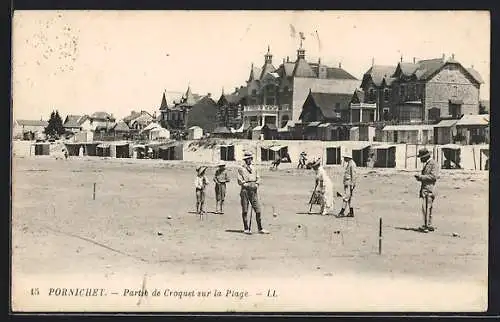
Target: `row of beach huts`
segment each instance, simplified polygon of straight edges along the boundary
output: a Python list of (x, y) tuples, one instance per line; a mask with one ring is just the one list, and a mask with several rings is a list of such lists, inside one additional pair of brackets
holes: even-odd
[[(123, 141), (107, 142), (46, 142), (30, 143), (28, 147), (14, 149), (14, 155), (48, 156), (58, 152), (62, 146), (67, 149), (69, 157), (91, 157), (178, 160), (194, 162), (216, 162), (220, 161), (239, 162), (245, 151), (251, 151), (255, 156), (256, 164), (266, 164), (278, 159), (283, 160), (283, 167), (296, 166), (301, 152), (306, 152), (309, 159), (320, 157), (324, 166), (342, 165), (342, 156), (345, 151), (350, 151), (356, 164), (361, 167), (412, 169), (418, 169), (420, 165), (416, 156), (418, 149), (426, 147), (443, 169), (458, 168), (472, 170), (489, 170), (489, 145), (458, 145), (452, 144), (442, 145), (390, 144), (378, 142), (358, 141), (300, 141), (294, 140), (260, 141), (239, 139), (235, 140), (211, 139), (203, 140), (154, 142), (140, 143)], [(27, 142), (17, 141), (19, 145)]]

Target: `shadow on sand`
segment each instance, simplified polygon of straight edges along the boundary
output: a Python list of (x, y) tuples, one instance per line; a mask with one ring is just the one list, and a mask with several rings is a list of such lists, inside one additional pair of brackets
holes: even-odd
[(417, 228), (411, 227), (393, 227), (398, 230), (411, 231), (417, 232), (421, 233), (422, 232), (420, 228), (418, 226)]
[(243, 234), (244, 232), (244, 230), (228, 229), (226, 229), (225, 232), (234, 233), (239, 233)]

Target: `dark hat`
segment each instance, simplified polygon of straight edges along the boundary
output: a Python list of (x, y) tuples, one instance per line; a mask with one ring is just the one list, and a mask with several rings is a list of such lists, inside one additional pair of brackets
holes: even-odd
[(418, 152), (418, 153), (417, 157), (419, 158), (423, 158), (429, 156), (430, 156), (430, 152), (425, 148), (421, 148)]

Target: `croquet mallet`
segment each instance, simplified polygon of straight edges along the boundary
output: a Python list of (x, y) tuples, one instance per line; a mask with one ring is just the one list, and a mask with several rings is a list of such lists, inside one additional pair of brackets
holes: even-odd
[(309, 202), (310, 206), (309, 213), (311, 213), (314, 200), (318, 184), (317, 182), (316, 184), (313, 191)]

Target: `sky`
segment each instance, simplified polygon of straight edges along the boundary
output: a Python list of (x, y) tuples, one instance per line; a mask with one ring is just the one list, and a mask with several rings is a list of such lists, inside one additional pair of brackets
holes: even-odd
[(261, 67), (269, 45), (272, 54), (275, 68), (288, 56), (295, 61), (300, 41), (299, 32), (303, 33), (307, 60), (315, 62), (320, 58), (322, 63), (337, 66), (341, 63), (343, 69), (360, 79), (372, 64), (396, 65), (402, 56), (404, 61), (448, 57), (452, 55), (467, 68), (473, 66), (485, 81), (480, 90), (480, 99), (489, 99), (490, 75), (490, 17), (488, 11), (15, 11), (13, 18), (12, 61), (13, 119), (48, 119), (52, 110), (58, 110), (63, 118), (69, 114), (91, 114), (97, 111), (105, 111), (120, 119), (134, 110), (158, 111), (164, 90), (169, 101), (181, 95), (190, 86), (193, 92), (202, 95), (210, 93), (215, 100), (219, 98), (223, 87), (227, 93), (244, 84), (248, 78), (251, 64)]

